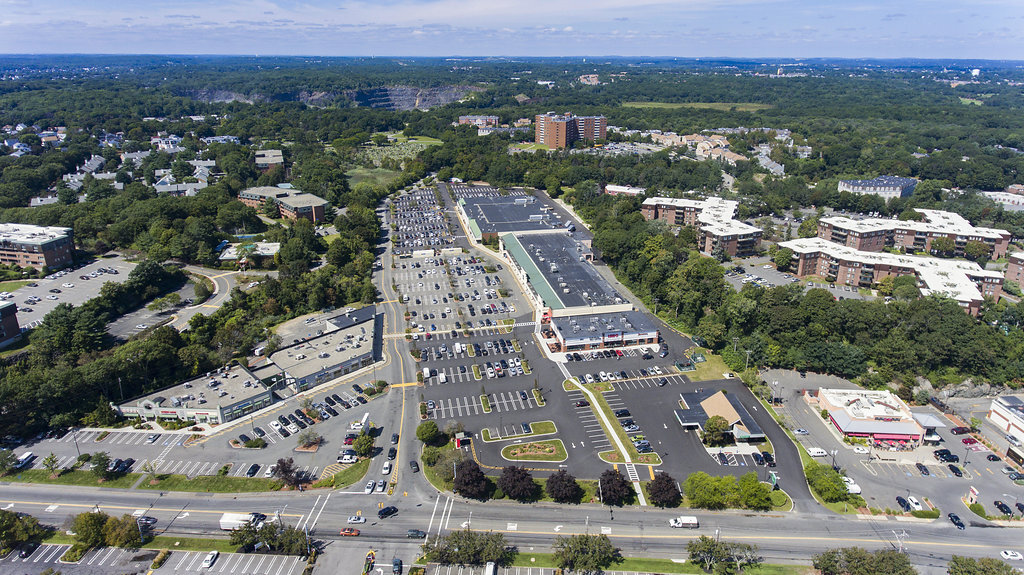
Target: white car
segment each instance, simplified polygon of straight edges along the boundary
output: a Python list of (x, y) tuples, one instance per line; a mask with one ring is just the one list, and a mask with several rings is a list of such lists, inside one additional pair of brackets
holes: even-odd
[(276, 470), (276, 464), (268, 467), (267, 468), (264, 473), (264, 478), (269, 478), (273, 476), (273, 475)]
[(808, 431), (802, 428), (799, 428), (793, 431), (797, 435), (809, 435)]
[(48, 300), (57, 300), (58, 298), (57, 296), (53, 295), (47, 295), (46, 298)]
[(208, 553), (204, 559), (201, 566), (203, 568), (209, 568), (213, 566), (219, 555), (218, 551), (215, 550)]
[(348, 518), (347, 521), (348, 524), (361, 524), (366, 522), (366, 518), (358, 515), (353, 515)]
[(915, 497), (911, 496), (906, 499), (910, 505), (912, 510), (919, 511), (923, 510), (923, 506)]
[(392, 461), (388, 461), (384, 463), (382, 470), (382, 474), (385, 475), (390, 475), (390, 474), (392, 470)]
[(71, 283), (63, 283), (62, 286), (64, 288), (71, 288), (75, 287), (75, 284)]
[(279, 432), (282, 426), (279, 422), (275, 420), (276, 421), (271, 421), (269, 424), (274, 430)]
[(1024, 560), (1024, 556), (1019, 552), (1012, 550), (1003, 550), (1000, 554), (1004, 560), (1012, 560), (1017, 561)]
[(858, 445), (853, 448), (854, 453), (863, 454), (867, 454), (869, 453), (869, 449), (867, 447)]
[(860, 494), (862, 491), (860, 486), (851, 478), (844, 476), (843, 475), (842, 479), (847, 489), (849, 494)]
[(292, 434), (298, 434), (300, 431), (297, 425), (293, 424), (289, 424), (287, 427), (288, 431)]
[(148, 328), (148, 325), (146, 324), (138, 324), (135, 326), (137, 330), (138, 329), (143, 330)]
[(375, 489), (376, 485), (375, 481), (370, 480), (366, 485), (364, 489), (364, 493), (367, 494), (372, 494)]

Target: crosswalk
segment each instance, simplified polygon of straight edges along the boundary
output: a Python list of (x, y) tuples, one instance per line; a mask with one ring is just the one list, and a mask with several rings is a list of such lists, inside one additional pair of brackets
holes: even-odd
[(623, 465), (626, 470), (628, 478), (632, 482), (637, 482), (641, 480), (634, 464), (628, 463)]
[[(441, 419), (485, 414), (480, 395), (443, 399), (434, 401), (435, 407), (428, 415), (432, 419)], [(492, 413), (501, 413), (538, 408), (534, 395), (529, 390), (523, 390), (521, 394), (519, 391), (506, 391), (487, 394), (489, 405)]]

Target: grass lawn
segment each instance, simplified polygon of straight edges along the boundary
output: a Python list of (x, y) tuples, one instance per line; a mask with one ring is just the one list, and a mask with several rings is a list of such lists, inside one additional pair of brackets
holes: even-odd
[(148, 549), (168, 549), (172, 551), (209, 551), (216, 550), (222, 553), (235, 553), (238, 549), (238, 545), (231, 545), (228, 539), (208, 538), (197, 538), (166, 536), (157, 536), (141, 547)]
[(557, 428), (553, 421), (546, 420), (544, 421), (534, 422), (530, 423), (531, 432), (527, 434), (520, 434), (501, 437), (492, 437), (488, 428), (483, 429), (481, 437), (485, 442), (515, 439), (519, 439), (536, 436), (553, 434), (557, 432)]
[[(621, 561), (608, 566), (609, 570), (643, 573), (686, 574), (696, 574), (704, 572), (698, 566), (688, 563), (679, 563), (669, 559), (660, 559), (637, 557), (625, 557)], [(556, 568), (557, 564), (553, 554), (541, 553), (525, 553), (519, 552), (511, 566), (523, 567)], [(746, 569), (744, 573), (755, 575), (799, 575), (813, 572), (810, 568), (805, 566), (765, 564), (753, 569)]]
[(4, 281), (0, 282), (0, 292), (12, 292), (32, 282), (34, 280), (12, 280), (10, 281)]
[(339, 233), (335, 234), (331, 234), (323, 236), (324, 241), (329, 244), (337, 239), (342, 235)]
[[(553, 439), (506, 446), (502, 449), (501, 454), (503, 458), (512, 461), (536, 461), (559, 462), (567, 460), (567, 454), (563, 442), (558, 439)], [(525, 454), (521, 456), (512, 455), (512, 451), (533, 445), (548, 448), (554, 448), (554, 453), (532, 454)]]
[(735, 108), (736, 111), (747, 112), (752, 112), (772, 108), (773, 106), (768, 104), (746, 103), (712, 102), (688, 102), (680, 103), (658, 102), (623, 102), (622, 107), (641, 108), (674, 109), (686, 108), (699, 109), (710, 109), (722, 111), (729, 111)]
[(0, 353), (0, 358), (7, 357), (16, 354), (28, 351), (31, 347), (30, 340), (26, 337), (22, 337), (22, 338), (4, 348)]
[(190, 480), (185, 475), (176, 475), (158, 474), (156, 483), (151, 485), (149, 481), (144, 481), (139, 485), (140, 489), (193, 492), (210, 492), (227, 493), (277, 491), (282, 487), (282, 483), (278, 480), (262, 478), (235, 477), (215, 475), (211, 476), (198, 476)]
[(315, 486), (322, 487), (332, 486), (335, 488), (343, 488), (354, 484), (363, 479), (370, 465), (371, 459), (367, 458), (361, 460), (336, 474), (329, 480), (322, 482), (318, 482)]
[(140, 476), (139, 474), (128, 474), (102, 482), (90, 471), (77, 470), (64, 472), (56, 479), (51, 479), (49, 471), (42, 469), (32, 469), (2, 477), (4, 481), (23, 483), (30, 483), (102, 487), (121, 488), (130, 488)]
[[(452, 483), (443, 481), (436, 471), (436, 468), (428, 466), (424, 464), (421, 467), (422, 472), (427, 480), (436, 488), (440, 491), (448, 491), (452, 490)], [(455, 450), (454, 441), (450, 441), (440, 448), (443, 451)]]
[(491, 413), (491, 408), (489, 398), (487, 395), (481, 395), (480, 397), (481, 403), (484, 413)]
[(531, 143), (527, 143), (522, 143), (512, 144), (511, 147), (515, 149), (530, 151), (544, 150), (545, 151), (550, 150), (550, 148), (543, 144)]
[(724, 378), (723, 374), (732, 371), (724, 362), (720, 356), (712, 354), (710, 350), (700, 349), (707, 361), (696, 364), (696, 370), (686, 373), (687, 377), (692, 381), (702, 381), (720, 379)]
[(56, 529), (50, 536), (42, 540), (42, 543), (47, 544), (74, 544), (75, 542), (74, 538), (68, 535), (64, 530)]
[(398, 176), (401, 172), (379, 168), (375, 168), (371, 169), (363, 167), (357, 167), (345, 172), (349, 179), (350, 186), (354, 186), (361, 182), (366, 181), (376, 185), (385, 185)]

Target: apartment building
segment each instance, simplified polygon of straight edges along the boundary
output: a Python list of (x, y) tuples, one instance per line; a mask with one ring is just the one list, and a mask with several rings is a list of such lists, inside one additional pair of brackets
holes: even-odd
[(867, 288), (887, 277), (914, 275), (923, 295), (936, 294), (944, 295), (957, 301), (964, 310), (973, 315), (977, 315), (986, 296), (998, 301), (1004, 279), (1001, 273), (984, 269), (974, 262), (878, 252), (863, 251), (828, 241), (819, 237), (796, 239), (780, 243), (779, 246), (793, 250), (796, 275), (801, 277), (817, 276), (839, 284)]
[(458, 117), (458, 125), (472, 125), (478, 127), (495, 127), (499, 126), (499, 117), (492, 115), (467, 115)]
[(654, 197), (646, 199), (641, 206), (641, 211), (646, 220), (662, 220), (672, 225), (691, 226), (698, 228), (698, 244), (700, 251), (706, 255), (722, 253), (733, 257), (754, 254), (760, 245), (763, 232), (759, 228), (734, 219), (738, 202), (715, 197), (700, 200), (677, 198)]
[(315, 195), (283, 188), (262, 186), (247, 189), (240, 192), (238, 198), (242, 203), (260, 211), (268, 199), (274, 202), (278, 209), (280, 216), (288, 219), (295, 220), (300, 218), (309, 220), (315, 223), (324, 220), (327, 201)]
[(1015, 252), (1008, 255), (1008, 265), (1005, 277), (1005, 281), (1013, 281), (1021, 285), (1024, 280), (1024, 252)]
[(21, 334), (17, 315), (17, 306), (14, 302), (8, 301), (0, 302), (0, 348), (7, 346), (18, 338)]
[(916, 209), (925, 218), (921, 221), (904, 221), (880, 218), (853, 219), (842, 216), (823, 218), (819, 221), (818, 237), (859, 250), (868, 251), (880, 251), (886, 247), (893, 247), (907, 251), (930, 251), (935, 238), (947, 237), (953, 240), (955, 255), (962, 257), (968, 241), (979, 241), (989, 246), (992, 260), (1006, 255), (1011, 237), (1010, 231), (974, 226), (959, 214), (938, 210)]
[(535, 142), (554, 149), (569, 147), (577, 140), (592, 140), (605, 139), (607, 134), (607, 119), (603, 116), (577, 116), (571, 113), (559, 114), (548, 112), (548, 113), (535, 116)]
[(846, 191), (857, 194), (871, 194), (881, 196), (884, 200), (911, 195), (917, 183), (916, 179), (892, 176), (881, 176), (868, 180), (843, 180), (838, 183), (838, 192)]
[(45, 267), (51, 270), (59, 269), (71, 264), (74, 250), (71, 228), (9, 223), (0, 224), (0, 263), (25, 267), (31, 266), (39, 269)]

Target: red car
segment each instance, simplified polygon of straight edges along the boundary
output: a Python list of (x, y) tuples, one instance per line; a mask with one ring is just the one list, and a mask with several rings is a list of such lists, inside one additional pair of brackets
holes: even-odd
[(962, 439), (962, 443), (966, 445), (972, 445), (978, 443), (978, 442), (975, 438), (971, 437), (967, 437)]
[(361, 532), (357, 529), (351, 528), (345, 528), (340, 531), (340, 536), (358, 536)]
[(357, 436), (354, 435), (349, 435), (345, 437), (344, 441), (344, 445), (352, 445)]
[(965, 434), (970, 433), (971, 429), (968, 427), (960, 426), (958, 427), (954, 427), (949, 431), (954, 435), (961, 435)]

